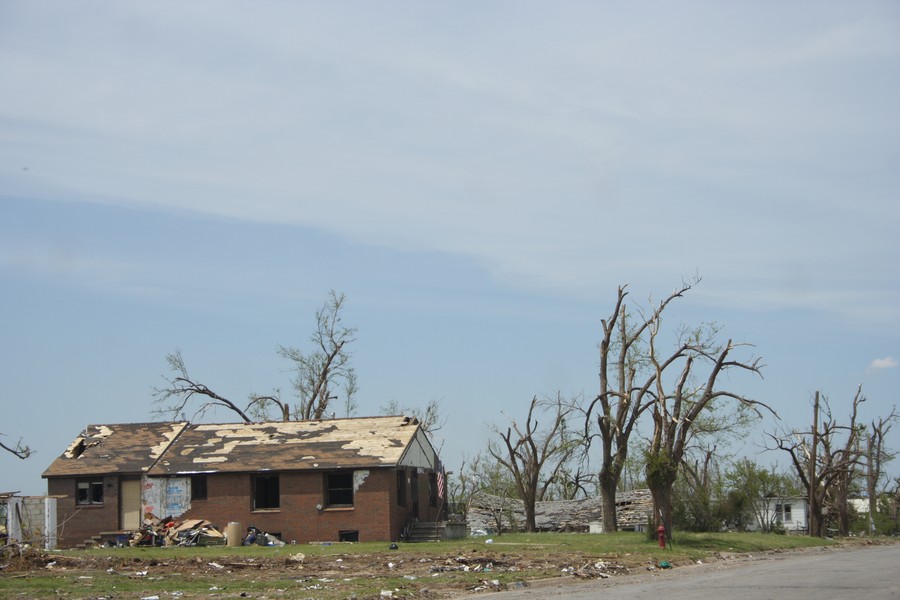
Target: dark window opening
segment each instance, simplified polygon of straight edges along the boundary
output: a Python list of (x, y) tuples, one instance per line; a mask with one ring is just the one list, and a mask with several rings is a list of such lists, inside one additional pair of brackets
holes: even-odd
[(437, 473), (433, 472), (429, 474), (429, 505), (432, 507), (436, 507), (438, 502), (438, 488)]
[(398, 505), (402, 506), (406, 506), (406, 474), (405, 470), (397, 470), (397, 501)]
[(103, 482), (101, 478), (100, 480), (81, 480), (76, 482), (76, 505), (98, 505), (103, 504)]
[(341, 472), (339, 473), (326, 473), (326, 505), (332, 507), (353, 507), (353, 472)]
[(276, 475), (261, 475), (253, 477), (254, 495), (253, 510), (266, 509), (275, 509), (280, 508), (279, 477)]
[(359, 534), (358, 530), (347, 530), (345, 531), (339, 531), (339, 542), (359, 542)]
[(207, 499), (207, 475), (195, 475), (191, 477), (191, 500), (203, 500)]

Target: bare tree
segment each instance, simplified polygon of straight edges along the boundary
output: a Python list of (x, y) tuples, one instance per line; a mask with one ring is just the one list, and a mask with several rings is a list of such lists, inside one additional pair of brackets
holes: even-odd
[(293, 382), (299, 401), (295, 417), (302, 420), (324, 418), (338, 386), (343, 386), (346, 413), (348, 417), (355, 409), (352, 399), (358, 389), (355, 372), (350, 362), (351, 357), (345, 346), (355, 340), (356, 328), (343, 326), (341, 313), (345, 300), (345, 294), (339, 294), (331, 290), (328, 302), (316, 314), (317, 327), (311, 338), (314, 348), (311, 352), (304, 352), (298, 348), (279, 346), (279, 354), (294, 363), (295, 378)]
[[(16, 457), (23, 460), (26, 459), (35, 452), (25, 444), (24, 446), (21, 437), (17, 442), (15, 446), (8, 446), (0, 441), (0, 449), (4, 450)], [(0, 437), (3, 437), (5, 434), (0, 433)]]
[[(787, 452), (807, 494), (809, 506), (809, 535), (822, 537), (826, 531), (824, 516), (826, 510), (839, 516), (837, 524), (840, 533), (846, 535), (849, 531), (849, 515), (847, 499), (853, 472), (859, 464), (861, 456), (860, 439), (861, 431), (857, 424), (858, 406), (865, 401), (860, 385), (852, 401), (849, 423), (843, 425), (833, 417), (828, 400), (817, 391), (813, 399), (813, 421), (810, 431), (793, 431), (782, 435), (768, 434), (777, 449)], [(820, 419), (820, 412), (824, 412), (824, 418)]]
[[(690, 439), (703, 427), (713, 427), (713, 422), (702, 419), (718, 402), (731, 400), (758, 413), (760, 406), (774, 413), (766, 404), (718, 387), (719, 379), (732, 369), (761, 375), (760, 359), (736, 360), (731, 358), (731, 353), (737, 348), (748, 344), (735, 344), (730, 340), (720, 347), (713, 338), (716, 332), (714, 328), (698, 328), (677, 345), (678, 351), (662, 360), (657, 358), (656, 341), (659, 330), (659, 322), (654, 322), (650, 327), (649, 350), (650, 361), (657, 373), (654, 384), (652, 415), (654, 427), (647, 455), (647, 480), (653, 497), (655, 513), (665, 527), (667, 536), (671, 536), (673, 497), (672, 492), (679, 468), (683, 464)], [(677, 360), (684, 365), (669, 391), (662, 372)], [(697, 377), (702, 365), (709, 366), (705, 378)]]
[[(189, 375), (180, 351), (171, 352), (166, 358), (172, 374), (165, 378), (167, 386), (153, 389), (157, 408), (152, 412), (158, 416), (175, 419), (184, 414), (190, 404), (194, 407), (194, 419), (214, 408), (224, 408), (237, 414), (243, 421), (266, 420), (273, 408), (282, 420), (301, 419), (320, 419), (326, 417), (331, 402), (339, 397), (335, 393), (337, 387), (343, 387), (346, 415), (351, 415), (354, 409), (353, 398), (357, 389), (356, 377), (346, 346), (355, 340), (356, 329), (344, 326), (340, 315), (346, 297), (331, 290), (328, 301), (316, 312), (316, 329), (311, 338), (314, 347), (309, 353), (293, 347), (279, 346), (278, 354), (292, 362), (294, 374), (293, 384), (298, 396), (298, 404), (292, 409), (289, 402), (282, 400), (278, 389), (271, 395), (250, 394), (247, 405), (242, 407)], [(192, 404), (199, 399), (199, 405)]]
[[(629, 323), (629, 314), (626, 309), (627, 286), (619, 286), (614, 311), (607, 319), (602, 320), (603, 337), (600, 343), (599, 393), (589, 406), (585, 414), (585, 438), (590, 440), (599, 435), (601, 447), (601, 464), (598, 481), (602, 502), (603, 531), (612, 532), (617, 530), (616, 508), (616, 491), (624, 469), (628, 462), (629, 441), (641, 415), (653, 404), (652, 387), (658, 375), (682, 355), (683, 348), (676, 349), (668, 360), (660, 362), (661, 370), (650, 369), (646, 352), (646, 338), (652, 325), (658, 324), (665, 309), (673, 300), (680, 298), (701, 280), (697, 277), (682, 286), (656, 305), (649, 315), (637, 308), (637, 321)], [(597, 433), (592, 435), (594, 419), (596, 419)]]
[(575, 500), (580, 497), (586, 498), (595, 494), (596, 486), (596, 474), (589, 463), (589, 457), (587, 452), (579, 452), (580, 456), (574, 457), (572, 461), (563, 464), (551, 482), (552, 487), (547, 488), (552, 497), (547, 498), (545, 493), (545, 499)]
[[(567, 428), (566, 419), (574, 408), (563, 401), (561, 396), (557, 395), (556, 399), (539, 402), (536, 396), (531, 401), (524, 426), (520, 427), (514, 420), (511, 426), (504, 432), (495, 429), (503, 441), (503, 447), (491, 441), (488, 446), (488, 453), (512, 474), (518, 493), (524, 504), (525, 520), (525, 530), (530, 532), (536, 530), (535, 513), (535, 502), (543, 499), (544, 494), (579, 443)], [(535, 410), (541, 409), (550, 416), (550, 425), (542, 431)]]
[(898, 418), (896, 407), (893, 407), (890, 414), (886, 417), (879, 418), (877, 422), (873, 420), (866, 436), (866, 486), (869, 508), (868, 513), (869, 531), (870, 535), (876, 533), (875, 514), (877, 510), (879, 492), (878, 485), (883, 473), (883, 464), (893, 459), (897, 454), (885, 448), (885, 438)]
[(441, 407), (442, 399), (433, 399), (429, 401), (424, 408), (418, 408), (402, 407), (396, 399), (392, 399), (389, 403), (380, 407), (381, 413), (385, 415), (402, 415), (414, 417), (419, 423), (420, 428), (427, 433), (432, 435), (441, 429), (446, 423), (446, 417)]
[(211, 409), (222, 407), (235, 412), (244, 422), (251, 422), (250, 418), (245, 411), (233, 402), (217, 393), (204, 384), (196, 381), (189, 375), (180, 350), (176, 350), (166, 356), (166, 360), (173, 374), (165, 378), (168, 384), (165, 388), (154, 388), (155, 403), (159, 405), (166, 404), (153, 410), (154, 415), (175, 419), (184, 414), (188, 404), (197, 397), (202, 398), (194, 414), (194, 418), (201, 416)]
[(458, 514), (462, 519), (466, 518), (475, 495), (479, 490), (481, 463), (483, 459), (480, 453), (470, 460), (464, 459), (455, 477), (450, 477), (448, 472), (448, 497), (451, 510), (453, 514)]

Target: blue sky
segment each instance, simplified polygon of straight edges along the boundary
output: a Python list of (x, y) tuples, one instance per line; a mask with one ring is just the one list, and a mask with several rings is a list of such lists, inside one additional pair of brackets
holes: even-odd
[[(618, 284), (629, 284), (634, 302), (662, 297), (697, 272), (704, 280), (670, 311), (666, 328), (715, 320), (724, 337), (753, 344), (766, 365), (763, 381), (734, 375), (730, 387), (773, 405), (789, 428), (808, 424), (811, 393), (821, 389), (841, 416), (860, 382), (867, 396), (864, 419), (889, 412), (900, 387), (900, 201), (900, 8), (894, 2), (443, 2), (60, 2), (0, 0), (0, 397), (4, 443), (22, 438), (38, 453), (25, 462), (0, 455), (0, 491), (44, 492), (40, 473), (86, 424), (149, 421), (153, 386), (161, 385), (166, 353), (180, 349), (192, 374), (233, 400), (290, 386), (277, 345), (303, 346), (330, 288), (347, 293), (346, 320), (360, 331), (352, 349), (360, 386), (358, 415), (375, 414), (391, 400), (410, 407), (441, 398), (448, 420), (437, 440), (451, 469), (486, 444), (490, 426), (523, 414), (533, 394), (596, 394), (600, 322), (612, 309)], [(757, 453), (763, 437), (753, 433), (737, 451)], [(762, 453), (759, 461), (787, 463), (782, 455)]]

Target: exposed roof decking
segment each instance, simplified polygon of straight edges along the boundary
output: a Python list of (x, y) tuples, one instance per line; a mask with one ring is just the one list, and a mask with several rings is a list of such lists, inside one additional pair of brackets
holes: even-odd
[(188, 427), (148, 474), (156, 476), (204, 472), (240, 472), (348, 468), (388, 467), (397, 465), (419, 428), (417, 421), (397, 416), (312, 421), (222, 424), (199, 424)]
[(109, 473), (128, 473), (135, 474), (147, 472), (188, 424), (184, 422), (156, 422), (150, 423), (103, 425), (90, 425), (70, 444), (63, 454), (56, 458), (43, 474), (44, 477), (93, 475)]

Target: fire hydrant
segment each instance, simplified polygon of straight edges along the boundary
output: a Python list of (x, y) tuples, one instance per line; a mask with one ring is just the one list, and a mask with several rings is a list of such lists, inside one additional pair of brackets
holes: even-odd
[(657, 530), (659, 545), (660, 548), (666, 548), (666, 531), (664, 526), (660, 525)]

